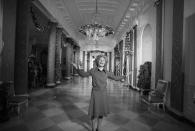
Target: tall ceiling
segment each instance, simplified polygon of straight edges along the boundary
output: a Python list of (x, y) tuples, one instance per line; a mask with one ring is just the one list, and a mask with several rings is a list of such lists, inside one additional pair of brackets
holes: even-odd
[[(96, 4), (96, 0), (38, 0), (35, 2), (38, 7), (41, 7), (40, 9), (44, 11), (47, 16), (53, 21), (55, 21), (59, 23), (60, 27), (64, 28), (66, 34), (76, 40), (83, 49), (90, 50), (108, 50), (114, 47), (116, 43), (120, 40), (121, 37), (127, 30), (132, 23), (133, 19), (150, 3), (155, 0), (97, 0), (97, 7), (99, 15), (98, 17), (98, 21), (100, 24), (107, 25), (111, 26), (114, 30), (115, 34), (105, 39), (100, 40), (95, 42), (96, 41), (91, 41), (87, 39), (84, 35), (79, 32), (79, 28), (83, 25), (91, 23), (94, 15), (95, 14)], [(42, 8), (43, 6), (44, 8), (43, 10)]]

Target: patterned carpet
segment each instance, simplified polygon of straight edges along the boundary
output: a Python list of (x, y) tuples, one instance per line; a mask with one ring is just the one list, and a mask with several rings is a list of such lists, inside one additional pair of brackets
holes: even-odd
[[(90, 97), (91, 89), (91, 78), (86, 78), (74, 77), (72, 80), (64, 82), (56, 87), (51, 89), (46, 88), (44, 89), (38, 89), (30, 94), (31, 97), (30, 102), (28, 109), (24, 108), (19, 116), (12, 114), (10, 120), (4, 123), (0, 123), (0, 131), (91, 131), (90, 121), (87, 115), (89, 101)], [(124, 86), (123, 87), (123, 83), (108, 80), (108, 89), (111, 112), (103, 121), (102, 126), (102, 131), (195, 131), (195, 128), (189, 125), (176, 120), (161, 110), (158, 110), (154, 108), (150, 108), (139, 100), (139, 93)]]

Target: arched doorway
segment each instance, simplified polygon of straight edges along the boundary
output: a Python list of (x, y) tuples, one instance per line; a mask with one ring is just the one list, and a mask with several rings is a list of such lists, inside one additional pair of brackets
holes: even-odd
[(140, 60), (139, 73), (138, 78), (137, 87), (140, 88), (150, 89), (151, 87), (151, 78), (152, 62), (151, 64), (152, 60), (152, 29), (151, 25), (147, 24), (143, 29), (143, 32), (141, 36), (141, 41), (140, 46), (141, 44), (140, 48), (141, 47), (139, 52), (140, 58), (139, 56)]
[(143, 65), (146, 61), (150, 61), (151, 63), (152, 59), (152, 29), (150, 25), (148, 24), (147, 24), (144, 29), (143, 31), (142, 38), (142, 51), (141, 49), (142, 53), (142, 63)]

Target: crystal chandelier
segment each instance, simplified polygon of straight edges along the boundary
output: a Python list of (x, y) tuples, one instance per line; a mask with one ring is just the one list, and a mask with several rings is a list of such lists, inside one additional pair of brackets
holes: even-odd
[(98, 12), (97, 4), (97, 0), (96, 1), (96, 8), (94, 18), (92, 21), (94, 22), (90, 24), (88, 24), (81, 26), (79, 32), (80, 32), (86, 36), (91, 40), (100, 40), (98, 39), (103, 38), (112, 34), (114, 34), (114, 32), (112, 28), (110, 26), (98, 24), (97, 20)]

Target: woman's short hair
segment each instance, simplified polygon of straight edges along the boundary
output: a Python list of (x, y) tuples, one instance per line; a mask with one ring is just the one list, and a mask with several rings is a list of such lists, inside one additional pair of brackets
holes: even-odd
[(105, 60), (105, 63), (104, 68), (106, 66), (108, 61), (106, 56), (104, 55), (98, 55), (95, 60), (95, 63), (98, 68), (99, 61), (101, 57), (102, 59), (102, 56)]

